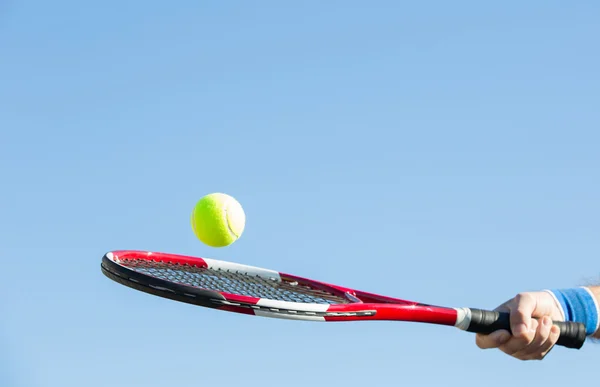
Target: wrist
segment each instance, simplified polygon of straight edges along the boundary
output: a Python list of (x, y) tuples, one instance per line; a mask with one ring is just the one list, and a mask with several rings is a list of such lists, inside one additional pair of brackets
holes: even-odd
[(599, 330), (600, 322), (600, 310), (599, 306), (600, 292), (600, 287), (576, 287), (578, 288), (556, 289), (548, 292), (553, 295), (564, 318), (564, 321), (577, 322), (583, 323), (586, 327), (587, 336), (596, 337), (600, 334)]

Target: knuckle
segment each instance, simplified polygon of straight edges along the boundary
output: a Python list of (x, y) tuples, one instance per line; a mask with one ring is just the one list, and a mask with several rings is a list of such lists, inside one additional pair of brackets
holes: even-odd
[(522, 348), (526, 347), (530, 345), (533, 341), (534, 340), (534, 336), (530, 333), (522, 333), (524, 334), (515, 337), (515, 341), (519, 343)]
[(522, 345), (521, 345), (515, 341), (513, 341), (508, 344), (499, 347), (500, 350), (506, 354), (513, 357), (520, 357), (522, 353), (521, 351), (526, 347)]
[(528, 305), (534, 302), (535, 300), (534, 296), (530, 293), (524, 292), (520, 293), (518, 293), (515, 297), (516, 304), (517, 308), (518, 309), (524, 306), (524, 305)]
[(524, 347), (531, 345), (531, 343), (535, 340), (536, 336), (535, 330), (530, 330), (525, 331), (519, 334), (514, 335), (515, 341), (519, 346)]

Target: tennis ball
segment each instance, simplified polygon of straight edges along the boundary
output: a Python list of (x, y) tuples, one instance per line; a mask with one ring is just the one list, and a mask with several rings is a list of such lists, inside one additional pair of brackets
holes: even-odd
[(193, 210), (191, 216), (191, 223), (194, 233), (198, 239), (207, 245), (213, 247), (223, 247), (231, 244), (241, 237), (245, 226), (245, 214), (243, 209), (239, 202), (231, 196), (221, 193), (212, 193), (203, 197), (198, 201)]

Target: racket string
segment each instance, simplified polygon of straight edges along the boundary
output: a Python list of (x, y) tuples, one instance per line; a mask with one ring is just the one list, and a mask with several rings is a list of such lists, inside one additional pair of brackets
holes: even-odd
[(302, 284), (293, 283), (283, 280), (267, 279), (259, 276), (236, 272), (203, 268), (198, 266), (182, 265), (164, 261), (151, 261), (143, 259), (123, 259), (120, 264), (138, 272), (165, 280), (203, 289), (258, 298), (266, 298), (274, 300), (305, 303), (334, 304), (348, 304), (349, 300), (340, 296)]

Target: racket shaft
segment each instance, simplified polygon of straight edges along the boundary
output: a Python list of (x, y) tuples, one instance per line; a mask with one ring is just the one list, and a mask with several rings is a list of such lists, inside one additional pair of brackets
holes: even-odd
[(377, 312), (373, 315), (361, 316), (346, 316), (342, 317), (330, 316), (326, 316), (326, 321), (346, 321), (369, 320), (380, 320), (403, 321), (427, 323), (452, 326), (456, 325), (457, 319), (457, 309), (417, 304), (412, 305), (356, 303), (358, 304), (340, 305), (332, 305), (328, 308), (328, 312), (347, 312), (369, 310), (374, 310)]

